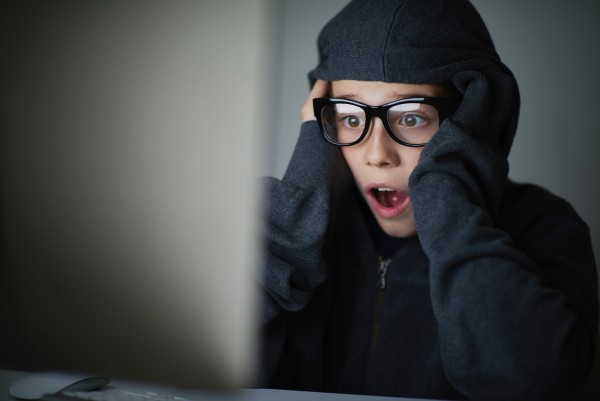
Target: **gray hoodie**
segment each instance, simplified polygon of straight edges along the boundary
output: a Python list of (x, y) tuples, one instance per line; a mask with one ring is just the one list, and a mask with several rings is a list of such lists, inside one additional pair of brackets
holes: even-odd
[(378, 228), (352, 183), (339, 149), (324, 142), (315, 122), (306, 122), (283, 180), (267, 178), (266, 240), (262, 385), (305, 390), (428, 398), (493, 400), (527, 399), (532, 400), (570, 399), (590, 370), (596, 341), (598, 322), (598, 295), (595, 265), (588, 228), (567, 202), (536, 186), (515, 184), (507, 179), (507, 158), (516, 129), (519, 106), (518, 87), (512, 74), (500, 60), (483, 22), (470, 3), (460, 0), (354, 0), (324, 28), (318, 40), (320, 63), (309, 75), (310, 79), (349, 79), (394, 82), (451, 84), (461, 98), (458, 108), (425, 147), (408, 183), (419, 236), (401, 241), (386, 237)]

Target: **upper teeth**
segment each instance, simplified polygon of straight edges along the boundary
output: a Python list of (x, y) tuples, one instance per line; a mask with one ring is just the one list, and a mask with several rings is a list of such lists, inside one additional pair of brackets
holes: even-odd
[(377, 191), (382, 192), (393, 192), (394, 190), (395, 189), (384, 187), (379, 187), (381, 188), (376, 188)]

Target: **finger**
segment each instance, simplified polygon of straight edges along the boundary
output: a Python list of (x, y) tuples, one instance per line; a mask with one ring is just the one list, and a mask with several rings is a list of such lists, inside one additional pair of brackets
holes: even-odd
[(329, 82), (321, 80), (317, 80), (314, 85), (307, 99), (303, 105), (301, 111), (301, 117), (303, 122), (316, 119), (314, 115), (313, 106), (313, 98), (324, 97), (328, 96), (329, 86)]
[(321, 80), (317, 80), (314, 85), (311, 91), (309, 98), (313, 99), (311, 98), (325, 97), (328, 95), (329, 87), (329, 82), (327, 81)]

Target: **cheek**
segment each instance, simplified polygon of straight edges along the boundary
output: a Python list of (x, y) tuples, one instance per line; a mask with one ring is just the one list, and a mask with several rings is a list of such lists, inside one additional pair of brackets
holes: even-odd
[(356, 147), (351, 146), (349, 147), (341, 147), (341, 151), (344, 158), (352, 173), (355, 178), (358, 171), (359, 157)]
[(406, 156), (404, 160), (408, 169), (410, 174), (414, 170), (418, 163), (423, 149), (422, 147), (417, 147), (419, 148), (409, 148), (409, 152), (406, 153)]

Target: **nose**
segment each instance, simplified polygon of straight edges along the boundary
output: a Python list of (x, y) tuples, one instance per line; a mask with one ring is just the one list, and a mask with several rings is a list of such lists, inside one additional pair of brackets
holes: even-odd
[(400, 165), (400, 156), (397, 150), (398, 145), (390, 136), (383, 125), (382, 121), (378, 117), (374, 117), (368, 135), (364, 144), (366, 146), (365, 155), (365, 163), (368, 165), (378, 167), (394, 167)]

